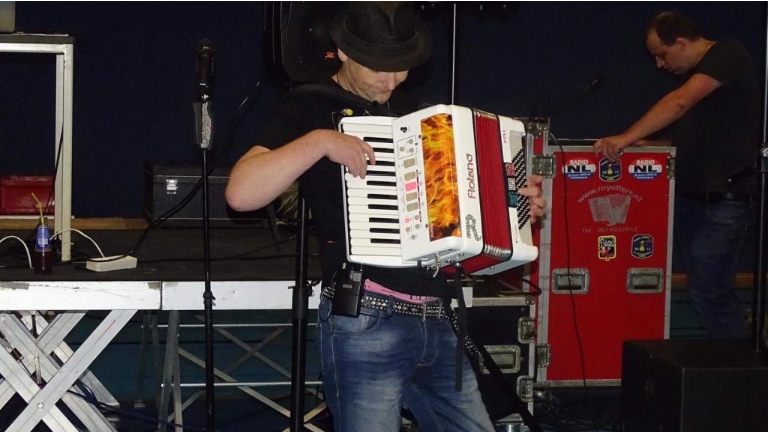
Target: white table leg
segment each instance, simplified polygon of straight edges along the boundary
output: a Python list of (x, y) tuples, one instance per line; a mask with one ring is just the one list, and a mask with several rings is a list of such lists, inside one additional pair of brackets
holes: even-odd
[(49, 410), (55, 408), (55, 404), (83, 373), (107, 345), (127, 323), (137, 310), (114, 310), (97, 327), (73, 355), (59, 370), (46, 385), (29, 401), (28, 405), (14, 422), (10, 425), (9, 430), (21, 432), (30, 432)]
[[(39, 350), (35, 343), (35, 336), (29, 332), (25, 324), (14, 315), (2, 314), (0, 321), (0, 331), (22, 356), (25, 366), (29, 370), (34, 370), (39, 367), (40, 376), (46, 383), (57, 373), (59, 366), (49, 354)], [(60, 398), (70, 409), (75, 416), (82, 421), (88, 430), (103, 430), (116, 431), (98, 408), (81, 398), (66, 393)]]

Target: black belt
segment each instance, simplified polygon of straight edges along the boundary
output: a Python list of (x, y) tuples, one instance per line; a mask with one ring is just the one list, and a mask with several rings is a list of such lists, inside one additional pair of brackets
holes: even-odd
[[(423, 319), (428, 318), (441, 318), (445, 316), (442, 300), (440, 304), (420, 303), (412, 303), (394, 299), (391, 297), (387, 297), (364, 294), (361, 301), (361, 307), (375, 310), (388, 311), (395, 313), (419, 317)], [(334, 287), (324, 287), (321, 294), (327, 298), (332, 299), (334, 294)]]
[(701, 202), (710, 203), (714, 203), (725, 200), (729, 201), (748, 202), (752, 202), (754, 198), (751, 194), (728, 192), (697, 192), (695, 193), (682, 193), (686, 197)]

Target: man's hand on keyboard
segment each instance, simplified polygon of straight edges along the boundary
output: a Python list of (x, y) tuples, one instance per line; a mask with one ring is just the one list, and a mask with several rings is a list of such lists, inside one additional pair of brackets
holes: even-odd
[(333, 131), (322, 131), (327, 133), (328, 137), (324, 137), (324, 141), (327, 145), (325, 155), (332, 161), (338, 163), (347, 167), (350, 174), (356, 177), (365, 178), (368, 164), (375, 165), (375, 160), (374, 149), (366, 142), (356, 137)]

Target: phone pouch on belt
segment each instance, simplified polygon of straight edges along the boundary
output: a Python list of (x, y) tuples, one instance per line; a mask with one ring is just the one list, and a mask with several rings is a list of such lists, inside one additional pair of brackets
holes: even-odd
[(332, 313), (334, 314), (355, 317), (359, 316), (361, 303), (363, 294), (363, 286), (364, 280), (362, 266), (358, 264), (344, 263), (335, 283), (333, 299), (332, 300)]

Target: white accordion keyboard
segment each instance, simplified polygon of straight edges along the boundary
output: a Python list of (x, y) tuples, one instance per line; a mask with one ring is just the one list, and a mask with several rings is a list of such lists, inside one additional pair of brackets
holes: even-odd
[(339, 125), (340, 132), (358, 137), (374, 148), (376, 162), (370, 166), (364, 179), (352, 177), (342, 165), (344, 180), (345, 227), (347, 236), (347, 256), (350, 262), (388, 267), (432, 267), (452, 271), (457, 263), (469, 274), (494, 274), (536, 260), (538, 252), (531, 239), (528, 199), (517, 192), (526, 182), (525, 158), (523, 153), (525, 130), (521, 121), (455, 105), (436, 105), (399, 118), (366, 116), (343, 118)]

